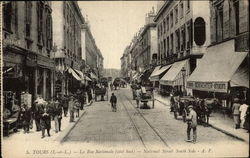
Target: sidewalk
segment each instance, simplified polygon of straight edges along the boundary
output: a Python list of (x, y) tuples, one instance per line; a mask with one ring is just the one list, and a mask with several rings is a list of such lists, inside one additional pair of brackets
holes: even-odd
[[(10, 133), (9, 137), (3, 137), (3, 142), (8, 144), (10, 143), (14, 143), (17, 141), (23, 141), (40, 142), (51, 142), (55, 141), (58, 142), (62, 142), (63, 140), (74, 127), (77, 123), (79, 119), (83, 116), (86, 111), (85, 109), (84, 110), (80, 110), (80, 113), (78, 118), (75, 117), (74, 122), (70, 123), (69, 120), (69, 112), (65, 118), (64, 115), (61, 121), (61, 131), (57, 133), (55, 131), (55, 124), (53, 120), (51, 122), (50, 137), (48, 137), (47, 132), (46, 130), (45, 132), (45, 136), (42, 140), (41, 138), (42, 132), (40, 131), (36, 131), (35, 121), (33, 121), (33, 127), (34, 128), (30, 129), (29, 133), (25, 134), (23, 131), (23, 129), (18, 129), (18, 132), (14, 133)], [(84, 105), (84, 108), (92, 104), (92, 101), (90, 104)]]
[[(246, 142), (249, 143), (249, 133), (244, 129), (236, 129), (234, 128), (234, 124), (233, 119), (229, 118), (228, 116), (224, 116), (223, 114), (216, 113), (212, 113), (209, 119), (209, 125), (213, 128), (238, 139)], [(163, 104), (167, 106), (171, 106), (170, 105), (169, 97), (165, 97), (160, 95), (156, 93), (155, 92), (154, 98), (155, 96), (155, 100), (156, 100)]]

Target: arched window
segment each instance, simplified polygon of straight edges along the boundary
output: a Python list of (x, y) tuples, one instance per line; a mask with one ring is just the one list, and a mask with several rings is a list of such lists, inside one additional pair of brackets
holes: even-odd
[(206, 39), (206, 31), (205, 24), (206, 26), (204, 19), (201, 17), (199, 17), (195, 19), (194, 26), (194, 40), (197, 45), (200, 46), (204, 44)]

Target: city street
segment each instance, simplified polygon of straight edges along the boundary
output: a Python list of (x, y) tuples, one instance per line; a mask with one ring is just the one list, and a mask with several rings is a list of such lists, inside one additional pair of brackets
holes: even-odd
[[(209, 127), (198, 126), (198, 141), (196, 144), (185, 142), (186, 136), (186, 124), (181, 119), (175, 120), (173, 114), (170, 112), (169, 107), (164, 105), (157, 101), (155, 103), (155, 108), (149, 110), (137, 109), (135, 101), (132, 100), (131, 89), (121, 89), (113, 92), (118, 96), (118, 108), (117, 112), (112, 112), (110, 105), (107, 101), (103, 102), (97, 102), (88, 108), (86, 113), (80, 120), (75, 127), (64, 140), (65, 140), (64, 145), (76, 143), (80, 143), (87, 146), (95, 146), (108, 148), (113, 147), (111, 148), (129, 147), (143, 149), (174, 149), (180, 147), (182, 149), (186, 147), (190, 149), (192, 148), (201, 150), (206, 148), (207, 152), (216, 153), (221, 153), (225, 154), (225, 150), (229, 154), (240, 154), (244, 151), (248, 150), (247, 144)], [(236, 145), (241, 147), (241, 151), (229, 150), (234, 148)], [(223, 146), (223, 148), (216, 148)], [(233, 151), (233, 153), (229, 152)]]

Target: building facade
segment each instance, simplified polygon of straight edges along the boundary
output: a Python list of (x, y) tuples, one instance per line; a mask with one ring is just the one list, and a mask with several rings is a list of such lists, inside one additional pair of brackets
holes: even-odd
[(54, 19), (53, 25), (54, 51), (53, 57), (56, 63), (56, 90), (58, 93), (67, 94), (75, 89), (73, 81), (72, 76), (66, 74), (70, 67), (71, 69), (78, 71), (83, 71), (84, 63), (82, 56), (82, 44), (81, 33), (81, 28), (84, 23), (84, 18), (76, 1), (66, 1), (62, 2), (57, 2), (52, 2), (53, 15)]
[[(209, 2), (211, 15), (210, 19), (211, 25), (210, 24), (211, 34), (209, 35), (211, 38), (211, 44), (208, 48), (207, 54), (205, 54), (200, 63), (188, 80), (187, 86), (192, 89), (195, 96), (204, 97), (215, 97), (219, 99), (223, 108), (227, 109), (230, 114), (234, 97), (238, 97), (241, 101), (249, 103), (249, 32), (249, 2), (244, 0), (214, 0)], [(206, 71), (207, 75), (203, 72)]]
[(156, 63), (157, 61), (157, 37), (156, 24), (153, 20), (155, 17), (155, 12), (153, 7), (152, 10), (146, 15), (145, 20), (145, 25), (142, 27), (140, 29), (133, 38), (130, 45), (125, 49), (121, 62), (122, 64), (122, 71), (124, 76), (130, 77), (130, 80), (139, 79), (138, 77), (144, 73), (144, 72), (152, 69)]
[[(189, 76), (194, 70), (200, 59), (206, 51), (207, 46), (210, 45), (210, 21), (209, 17), (210, 13), (209, 6), (209, 1), (191, 1), (189, 0), (185, 1), (179, 0), (181, 1), (166, 1), (162, 6), (158, 12), (154, 20), (157, 24), (157, 46), (158, 50), (157, 55), (157, 61), (158, 65), (163, 66), (169, 65), (168, 70), (169, 68), (171, 74), (166, 74), (160, 79), (160, 83), (164, 89), (173, 89), (176, 91), (186, 91), (186, 80)], [(172, 78), (166, 76), (173, 76)], [(186, 74), (182, 74), (183, 71)], [(190, 93), (189, 89), (187, 93)]]
[(3, 4), (3, 19), (2, 23), (3, 29), (2, 37), (3, 43), (3, 91), (14, 92), (17, 100), (20, 100), (20, 96), (21, 92), (26, 92), (32, 94), (32, 101), (36, 98), (39, 93), (44, 99), (48, 100), (52, 98), (54, 94), (53, 83), (54, 70), (55, 66), (52, 57), (52, 46), (53, 42), (52, 29), (52, 13), (51, 2), (47, 1), (8, 1)]
[(83, 55), (85, 60), (86, 66), (86, 72), (91, 74), (91, 76), (89, 77), (97, 79), (103, 75), (103, 61), (104, 59), (101, 52), (97, 46), (93, 36), (90, 29), (88, 22), (86, 22), (82, 27), (82, 33), (81, 31), (82, 37), (82, 41), (83, 47), (82, 45), (83, 51)]

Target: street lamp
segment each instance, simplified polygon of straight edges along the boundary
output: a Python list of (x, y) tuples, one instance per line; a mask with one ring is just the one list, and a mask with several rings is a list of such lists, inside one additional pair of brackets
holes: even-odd
[(186, 95), (185, 82), (185, 80), (186, 70), (183, 66), (181, 70), (183, 77), (183, 95)]

